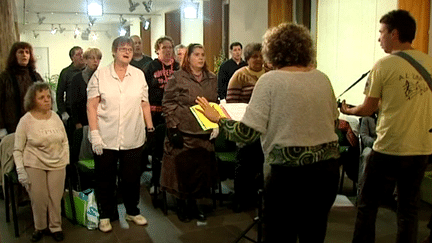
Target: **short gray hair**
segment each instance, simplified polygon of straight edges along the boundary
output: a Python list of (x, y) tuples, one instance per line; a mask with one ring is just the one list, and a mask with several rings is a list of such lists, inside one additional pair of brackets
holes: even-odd
[(37, 82), (36, 82), (29, 87), (25, 95), (24, 100), (24, 107), (25, 111), (30, 111), (36, 107), (36, 102), (35, 98), (36, 96), (36, 92), (40, 92), (44, 90), (48, 90), (50, 91), (51, 99), (51, 104), (53, 104), (53, 97), (52, 92), (50, 88), (50, 86), (47, 82), (39, 81)]
[(187, 47), (182, 44), (179, 44), (174, 47), (174, 51), (175, 55), (178, 55), (178, 50), (181, 49), (187, 49)]

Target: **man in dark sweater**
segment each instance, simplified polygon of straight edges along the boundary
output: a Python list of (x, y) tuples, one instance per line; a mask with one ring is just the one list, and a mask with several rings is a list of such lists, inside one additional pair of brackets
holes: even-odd
[(247, 63), (241, 58), (242, 54), (242, 44), (238, 42), (233, 42), (230, 46), (230, 51), (232, 58), (224, 62), (220, 67), (218, 74), (218, 96), (220, 100), (224, 99), (226, 98), (227, 90), (228, 83), (235, 71), (244, 66), (247, 66)]
[(134, 44), (134, 51), (133, 58), (130, 63), (131, 65), (136, 67), (141, 70), (144, 71), (144, 67), (153, 60), (150, 56), (144, 55), (142, 52), (142, 42), (140, 37), (136, 35), (134, 35), (130, 37), (132, 40)]
[(57, 90), (56, 93), (56, 100), (57, 104), (58, 112), (64, 122), (68, 120), (71, 114), (70, 89), (72, 79), (75, 75), (79, 73), (84, 69), (85, 65), (83, 58), (83, 50), (80, 46), (75, 46), (69, 51), (69, 55), (72, 61), (70, 65), (62, 70), (59, 77)]

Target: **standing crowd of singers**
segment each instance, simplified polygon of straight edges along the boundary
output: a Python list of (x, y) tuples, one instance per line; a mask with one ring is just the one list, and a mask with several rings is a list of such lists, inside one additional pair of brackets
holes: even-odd
[[(161, 160), (160, 187), (176, 198), (178, 219), (183, 222), (207, 220), (197, 200), (209, 195), (218, 178), (218, 170), (215, 156), (214, 139), (218, 132), (240, 145), (238, 150), (236, 172), (236, 210), (243, 210), (256, 200), (253, 192), (263, 185), (264, 191), (264, 214), (263, 221), (265, 242), (298, 242), (324, 242), (329, 211), (336, 197), (339, 178), (339, 144), (335, 130), (339, 115), (335, 97), (329, 78), (316, 68), (316, 53), (309, 31), (302, 25), (284, 23), (268, 30), (263, 37), (263, 43), (250, 43), (244, 47), (245, 61), (241, 57), (243, 46), (237, 41), (230, 46), (232, 58), (221, 65), (217, 76), (207, 68), (204, 46), (196, 43), (174, 46), (173, 40), (165, 35), (155, 42), (156, 59), (143, 55), (141, 39), (137, 36), (116, 38), (112, 44), (113, 62), (107, 66), (98, 68), (102, 55), (98, 48), (90, 48), (84, 52), (80, 47), (73, 47), (69, 54), (72, 64), (61, 71), (57, 93), (58, 115), (52, 111), (53, 95), (50, 87), (35, 70), (35, 59), (32, 46), (24, 42), (17, 42), (12, 46), (5, 71), (0, 74), (0, 138), (2, 142), (13, 141), (13, 154), (19, 181), (30, 194), (35, 230), (31, 237), (32, 242), (40, 241), (44, 234), (50, 233), (57, 242), (65, 238), (61, 226), (61, 204), (67, 165), (77, 161), (74, 139), (77, 133), (90, 142), (95, 164), (95, 194), (100, 215), (99, 230), (103, 232), (113, 231), (111, 222), (118, 219), (116, 187), (120, 190), (126, 210), (125, 219), (141, 226), (148, 223), (138, 207), (140, 196), (140, 177), (149, 154)], [(358, 211), (353, 242), (374, 242), (376, 216), (382, 192), (389, 181), (397, 181), (398, 242), (417, 242), (419, 190), (429, 156), (432, 152), (432, 93), (425, 81), (410, 78), (418, 77), (416, 69), (397, 55), (388, 55), (378, 61), (372, 69), (365, 91), (366, 97), (363, 104), (349, 108), (344, 101), (340, 110), (344, 114), (367, 116), (378, 110), (377, 137), (364, 168), (358, 202)], [(411, 44), (415, 36), (416, 22), (409, 12), (395, 9), (382, 17), (379, 42), (386, 53), (393, 54), (403, 52), (411, 56), (432, 73), (432, 58), (412, 48)], [(241, 121), (222, 118), (208, 102), (218, 102), (223, 98), (229, 103), (249, 103)], [(188, 108), (200, 104), (204, 116), (219, 125), (219, 130), (203, 131)], [(154, 134), (158, 128), (165, 132), (164, 141), (155, 142)]]

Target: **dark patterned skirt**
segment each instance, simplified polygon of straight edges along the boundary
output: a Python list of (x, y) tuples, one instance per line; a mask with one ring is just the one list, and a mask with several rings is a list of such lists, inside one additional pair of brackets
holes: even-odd
[(181, 199), (197, 199), (209, 196), (211, 189), (216, 183), (218, 175), (213, 142), (209, 140), (209, 134), (201, 135), (195, 135), (182, 133), (184, 141), (182, 149), (174, 148), (167, 138), (165, 138), (164, 145), (164, 154), (162, 159), (161, 180), (161, 189), (166, 191)]

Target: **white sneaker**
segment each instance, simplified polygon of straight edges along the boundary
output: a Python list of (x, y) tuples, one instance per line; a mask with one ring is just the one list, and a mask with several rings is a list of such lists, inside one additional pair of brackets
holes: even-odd
[(112, 227), (110, 223), (110, 219), (108, 218), (104, 218), (106, 219), (100, 219), (99, 228), (100, 231), (104, 232), (108, 232), (112, 230)]
[(127, 215), (127, 213), (125, 219), (129, 221), (133, 221), (135, 224), (140, 225), (145, 225), (147, 224), (147, 220), (141, 215), (139, 214), (135, 216)]

